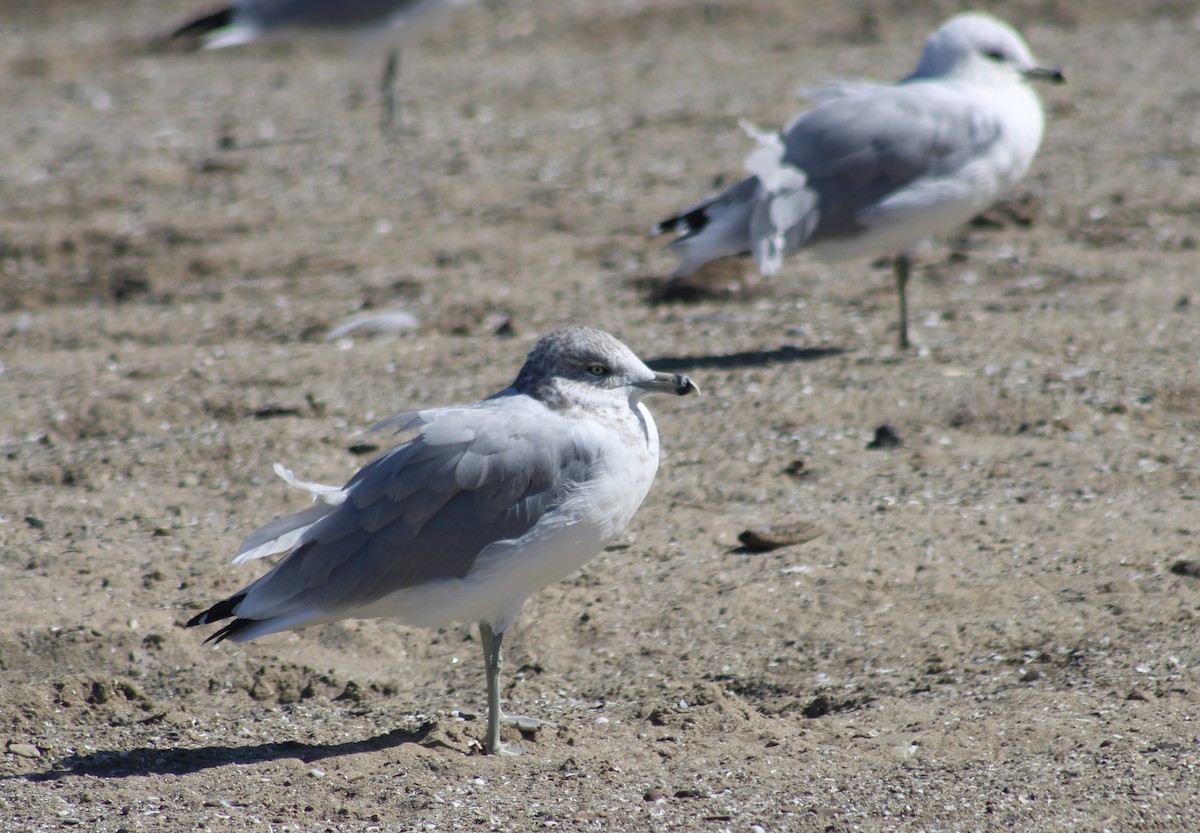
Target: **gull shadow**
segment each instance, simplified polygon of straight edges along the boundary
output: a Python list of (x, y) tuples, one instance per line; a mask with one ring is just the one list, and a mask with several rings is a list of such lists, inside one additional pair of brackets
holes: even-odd
[(408, 744), (423, 744), (435, 724), (429, 724), (414, 731), (396, 730), (364, 740), (325, 745), (294, 741), (274, 742), (243, 746), (214, 745), (188, 749), (144, 747), (119, 751), (100, 751), (88, 754), (68, 756), (56, 762), (43, 772), (4, 776), (0, 781), (11, 780), (39, 782), (54, 781), (69, 777), (122, 778), (153, 775), (185, 775), (231, 764), (248, 764), (295, 758), (307, 763), (345, 755), (386, 750)]
[(759, 350), (734, 353), (691, 356), (666, 356), (644, 360), (648, 366), (660, 371), (673, 372), (703, 368), (725, 369), (747, 367), (757, 367), (778, 364), (815, 361), (844, 354), (849, 351), (840, 347), (824, 347), (802, 348), (786, 346), (771, 350)]

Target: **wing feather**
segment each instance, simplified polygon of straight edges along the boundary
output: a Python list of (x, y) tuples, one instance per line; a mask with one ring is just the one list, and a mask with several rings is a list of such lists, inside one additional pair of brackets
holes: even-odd
[[(326, 512), (302, 531), (291, 552), (270, 572), (246, 589), (246, 597), (237, 610), (238, 617), (257, 619), (286, 616), (304, 608), (324, 612), (316, 620), (366, 605), (394, 591), (436, 579), (467, 576), (480, 552), (492, 542), (519, 538), (588, 478), (596, 461), (576, 443), (569, 432), (547, 431), (547, 422), (557, 416), (530, 398), (517, 408), (509, 401), (502, 411), (487, 408), (488, 399), (474, 407), (421, 412), (419, 432), (413, 439), (383, 454), (364, 466), (345, 487), (347, 498), (341, 505), (312, 507)], [(263, 537), (262, 531), (254, 533), (248, 541)]]
[(892, 86), (868, 86), (825, 101), (822, 105), (799, 115), (785, 130), (785, 161), (806, 171), (809, 186), (820, 194), (821, 218), (808, 243), (851, 236), (867, 226), (885, 219), (891, 206), (880, 207), (887, 197), (920, 180), (938, 181), (958, 171), (988, 150), (1000, 137), (1000, 123), (979, 107), (971, 106), (956, 89), (925, 83), (915, 83)]
[(336, 506), (322, 503), (313, 506), (301, 512), (274, 520), (250, 534), (241, 545), (233, 560), (235, 564), (283, 552), (288, 552), (298, 546), (305, 529), (310, 527), (336, 510)]

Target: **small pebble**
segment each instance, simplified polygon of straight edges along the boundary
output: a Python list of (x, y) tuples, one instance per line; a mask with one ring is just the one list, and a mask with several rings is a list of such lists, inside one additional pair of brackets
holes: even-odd
[(758, 552), (765, 552), (784, 547), (808, 542), (822, 534), (823, 530), (814, 524), (802, 521), (791, 524), (781, 525), (770, 525), (744, 531), (739, 534), (738, 539), (746, 549)]
[(1200, 561), (1188, 559), (1180, 559), (1173, 564), (1170, 569), (1172, 573), (1183, 576), (1194, 577), (1200, 577)]
[(884, 424), (877, 427), (875, 430), (873, 439), (867, 444), (866, 448), (873, 450), (888, 450), (900, 447), (904, 442), (896, 430), (890, 425)]

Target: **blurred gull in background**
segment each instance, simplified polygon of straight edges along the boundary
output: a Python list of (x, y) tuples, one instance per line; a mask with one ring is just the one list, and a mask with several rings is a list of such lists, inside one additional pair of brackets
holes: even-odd
[(381, 84), (383, 99), (382, 123), (385, 131), (391, 131), (400, 121), (399, 103), (396, 92), (400, 53), (392, 33), (452, 8), (466, 5), (473, 0), (236, 0), (228, 5), (196, 18), (174, 30), (170, 38), (203, 38), (205, 49), (217, 49), (246, 44), (263, 38), (292, 34), (328, 35), (338, 34), (362, 40), (391, 36)]
[(1027, 82), (1033, 80), (1064, 81), (1061, 71), (1038, 66), (1021, 36), (1005, 23), (987, 14), (971, 13), (953, 17), (927, 38), (915, 73), (895, 84), (839, 83), (809, 93), (820, 104), (794, 118), (781, 134), (761, 133), (743, 124), (759, 145), (745, 160), (750, 176), (720, 194), (692, 206), (654, 226), (651, 233), (675, 232), (681, 235), (669, 245), (681, 258), (675, 276), (688, 275), (708, 262), (726, 256), (752, 253), (763, 276), (776, 275), (784, 257), (806, 248), (823, 261), (892, 254), (899, 301), (899, 345), (909, 347), (906, 288), (913, 249), (929, 236), (949, 231), (975, 216), (1016, 184), (1028, 170), (1042, 139), (1044, 119), (1041, 103)]

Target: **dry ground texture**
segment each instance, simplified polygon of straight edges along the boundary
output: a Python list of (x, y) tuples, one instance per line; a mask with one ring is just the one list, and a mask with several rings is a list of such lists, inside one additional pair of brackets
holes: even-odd
[[(644, 233), (653, 221), (738, 174), (749, 144), (736, 120), (777, 127), (803, 105), (796, 90), (828, 78), (895, 78), (911, 69), (923, 37), (959, 4), (807, 0), (502, 0), (465, 11), (405, 48), (405, 132), (386, 139), (378, 128), (379, 51), (303, 42), (198, 54), (152, 41), (196, 8), (187, 0), (0, 3), (0, 370), (0, 830), (200, 830), (1193, 831), (1200, 828), (1199, 554), (1200, 284), (1196, 275), (1200, 61), (1195, 5), (1181, 2), (994, 2), (984, 7), (1019, 24), (1038, 57), (1066, 68), (1070, 85), (1042, 91), (1049, 122), (1042, 153), (1010, 204), (925, 251), (912, 287), (915, 351), (897, 353), (888, 263), (825, 265), (800, 257), (768, 284), (745, 261), (722, 265), (699, 287), (663, 287), (675, 259)], [(665, 445), (658, 483), (623, 539), (573, 578), (535, 594), (510, 637), (503, 697), (511, 708), (555, 721), (512, 758), (481, 757), (482, 661), (470, 625), (431, 634), (378, 621), (350, 622), (213, 649), (180, 623), (263, 569), (228, 564), (243, 535), (305, 502), (270, 473), (276, 459), (310, 479), (341, 482), (383, 442), (368, 426), (394, 411), (475, 399), (507, 384), (536, 335), (569, 322), (611, 330), (657, 367), (691, 373), (705, 397), (653, 402)], [(361, 313), (398, 309), (419, 317), (416, 331), (324, 339), (329, 329)], [(765, 526), (819, 535), (766, 553), (740, 546), (738, 533)], [(893, 425), (902, 446), (867, 448), (879, 425)]]

